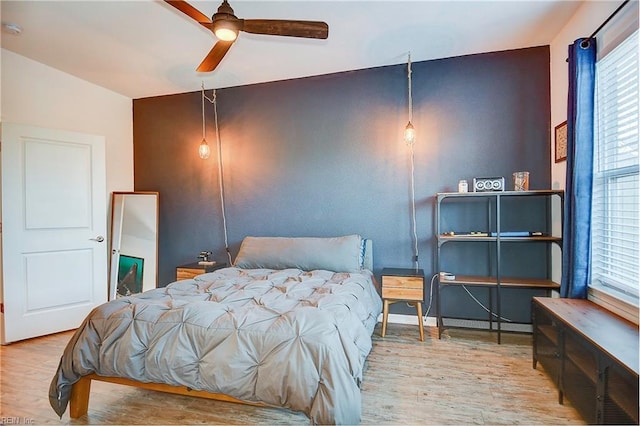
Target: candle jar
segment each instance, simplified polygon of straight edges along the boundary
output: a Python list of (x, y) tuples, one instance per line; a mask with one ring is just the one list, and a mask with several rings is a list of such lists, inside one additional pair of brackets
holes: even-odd
[(517, 172), (513, 173), (514, 187), (514, 191), (527, 191), (529, 188), (529, 172), (525, 171), (520, 171), (522, 172)]

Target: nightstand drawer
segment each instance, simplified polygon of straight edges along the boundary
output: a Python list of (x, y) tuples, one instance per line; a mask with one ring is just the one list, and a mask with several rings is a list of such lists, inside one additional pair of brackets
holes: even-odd
[(181, 268), (177, 268), (176, 271), (176, 280), (182, 280), (194, 278), (196, 276), (205, 273), (204, 269), (193, 269)]
[(421, 277), (413, 277), (391, 276), (386, 276), (382, 275), (382, 287), (395, 287), (409, 289), (420, 289), (422, 292), (424, 279)]
[(424, 281), (422, 277), (416, 277), (392, 275), (382, 275), (382, 298), (409, 300), (423, 300), (423, 289)]
[(423, 301), (423, 288), (418, 289), (408, 288), (390, 287), (382, 286), (382, 297), (390, 299), (412, 300)]
[(176, 269), (176, 281), (195, 278), (194, 277), (205, 273), (212, 272), (218, 269), (224, 268), (228, 265), (225, 263), (217, 263), (213, 265), (201, 265), (197, 263), (192, 263), (184, 265), (178, 266)]

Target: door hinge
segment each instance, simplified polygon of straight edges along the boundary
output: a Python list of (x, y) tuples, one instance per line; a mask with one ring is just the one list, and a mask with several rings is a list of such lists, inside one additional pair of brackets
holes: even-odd
[(0, 303), (0, 313), (4, 313), (4, 303)]

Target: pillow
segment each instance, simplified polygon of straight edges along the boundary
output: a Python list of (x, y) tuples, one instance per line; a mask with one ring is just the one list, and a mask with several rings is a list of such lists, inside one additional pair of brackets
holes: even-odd
[(296, 238), (276, 237), (245, 237), (235, 261), (234, 266), (247, 269), (265, 268), (272, 269), (279, 269), (296, 268), (307, 271), (318, 269), (340, 272), (357, 272), (361, 270), (361, 261), (362, 239), (358, 234), (339, 237), (325, 238), (301, 237)]

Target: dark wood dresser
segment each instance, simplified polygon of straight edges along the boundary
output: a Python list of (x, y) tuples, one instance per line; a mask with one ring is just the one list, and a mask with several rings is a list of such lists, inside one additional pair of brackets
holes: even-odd
[(559, 404), (566, 397), (589, 424), (638, 424), (639, 403), (638, 380), (639, 356), (639, 343), (638, 326), (587, 300), (534, 297), (532, 303), (533, 337), (533, 368), (539, 362), (555, 383), (559, 392)]

